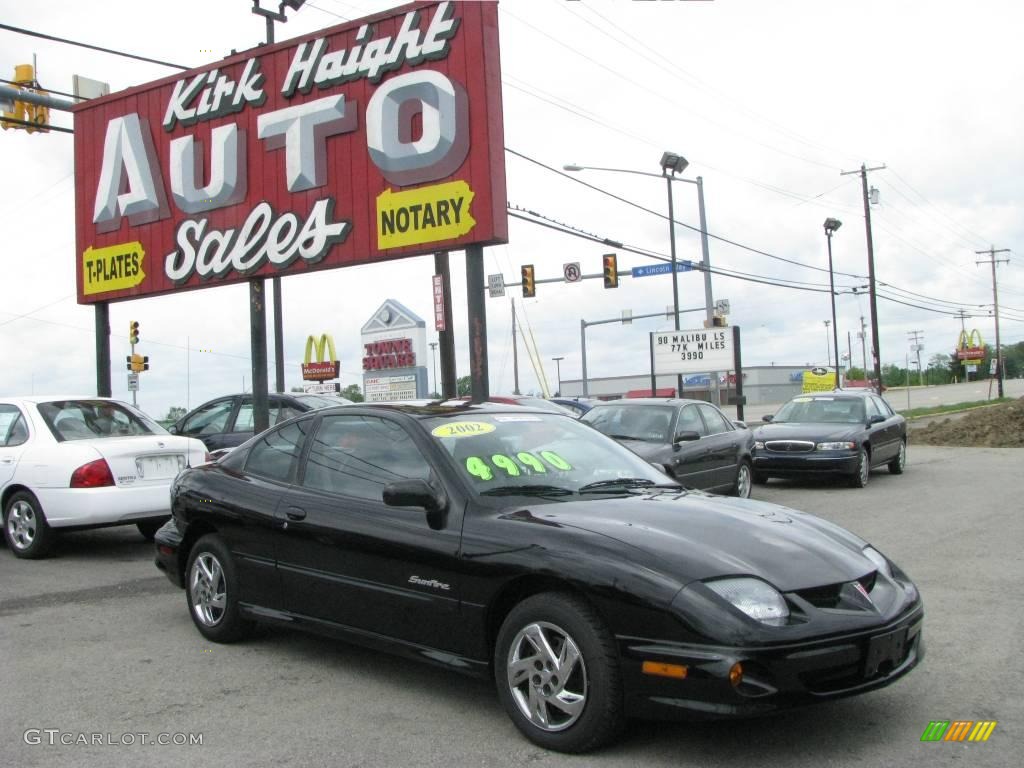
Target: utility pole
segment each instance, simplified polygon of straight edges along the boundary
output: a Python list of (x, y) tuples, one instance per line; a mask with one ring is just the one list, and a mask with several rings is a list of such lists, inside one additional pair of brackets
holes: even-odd
[(513, 394), (520, 395), (519, 384), (517, 345), (517, 324), (514, 297), (511, 301), (512, 323), (513, 366), (514, 376), (514, 385)]
[(878, 394), (882, 394), (882, 382), (880, 356), (880, 349), (877, 310), (876, 283), (874, 265), (873, 242), (870, 215), (870, 200), (867, 182), (867, 172), (885, 169), (886, 165), (868, 168), (863, 163), (858, 171), (841, 172), (841, 175), (860, 174), (862, 181), (863, 202), (865, 217), (869, 280), (870, 311), (872, 331), (872, 354)]
[(1001, 349), (999, 315), (998, 294), (996, 267), (997, 262), (1009, 263), (1009, 259), (996, 259), (996, 253), (1009, 253), (1009, 249), (995, 249), (993, 245), (988, 251), (975, 251), (977, 255), (987, 254), (989, 259), (976, 261), (976, 264), (990, 264), (992, 273), (996, 343), (996, 366), (999, 398), (1004, 398), (1003, 369), (1003, 363), (1001, 355)]
[(428, 344), (432, 352), (434, 383), (433, 393), (441, 394), (438, 384), (437, 373), (437, 367), (436, 350), (438, 346), (438, 342), (429, 342)]
[(907, 333), (908, 336), (912, 336), (913, 343), (910, 350), (917, 352), (916, 353), (919, 375), (919, 386), (922, 382), (921, 355), (921, 350), (923, 346), (922, 341), (919, 337), (923, 335), (923, 330), (915, 330)]
[(864, 321), (864, 317), (860, 315), (861, 329), (859, 335), (862, 345), (862, 358), (863, 364), (862, 371), (866, 381), (868, 377), (866, 359), (866, 327)]

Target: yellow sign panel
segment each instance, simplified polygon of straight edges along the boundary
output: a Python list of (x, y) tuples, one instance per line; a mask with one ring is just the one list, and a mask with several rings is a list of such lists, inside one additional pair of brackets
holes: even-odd
[(817, 374), (812, 371), (804, 371), (802, 381), (802, 392), (826, 392), (833, 391), (835, 387), (835, 376), (834, 372), (829, 372), (825, 374)]
[(432, 430), (431, 434), (437, 437), (461, 437), (472, 436), (489, 433), (495, 431), (495, 425), (484, 422), (477, 422), (463, 421), (461, 422), (455, 422), (439, 426)]
[(471, 204), (475, 194), (465, 181), (456, 181), (398, 192), (386, 190), (377, 197), (378, 248), (384, 249), (404, 247), (457, 238), (469, 233), (476, 223), (470, 213)]
[(90, 295), (133, 288), (139, 285), (145, 277), (143, 266), (145, 251), (139, 241), (98, 248), (87, 248), (82, 257), (82, 267), (83, 295)]

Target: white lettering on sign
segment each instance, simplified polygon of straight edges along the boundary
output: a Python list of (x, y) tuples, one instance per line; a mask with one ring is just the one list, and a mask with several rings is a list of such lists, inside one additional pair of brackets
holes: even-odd
[(734, 369), (732, 342), (732, 332), (730, 328), (716, 328), (712, 329), (700, 329), (672, 332), (652, 332), (656, 373), (694, 373), (714, 371), (726, 371)]
[(163, 128), (169, 132), (178, 124), (188, 126), (203, 120), (207, 120), (241, 111), (247, 105), (260, 106), (267, 100), (263, 89), (264, 76), (259, 70), (259, 57), (248, 60), (238, 83), (214, 69), (196, 76), (189, 81), (180, 79), (175, 85), (163, 121)]
[(200, 186), (203, 165), (202, 144), (190, 134), (173, 140), (170, 145), (171, 193), (176, 206), (185, 213), (196, 213), (236, 204), (246, 198), (247, 182), (243, 134), (234, 123), (214, 128), (211, 133), (210, 182), (204, 186)]
[(165, 218), (169, 215), (160, 169), (151, 134), (145, 120), (140, 119), (136, 112), (108, 121), (103, 151), (103, 160), (95, 200), (93, 221), (100, 233), (119, 229), (122, 214), (129, 217), (130, 224), (134, 226)]

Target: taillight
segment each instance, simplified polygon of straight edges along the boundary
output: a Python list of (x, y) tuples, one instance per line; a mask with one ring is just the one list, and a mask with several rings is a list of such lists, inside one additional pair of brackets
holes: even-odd
[(70, 488), (94, 488), (114, 485), (114, 479), (109, 466), (105, 459), (98, 459), (79, 467), (72, 474), (70, 482)]

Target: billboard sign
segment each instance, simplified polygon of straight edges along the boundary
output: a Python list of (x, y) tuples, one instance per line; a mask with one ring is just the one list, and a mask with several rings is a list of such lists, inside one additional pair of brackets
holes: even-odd
[(732, 334), (731, 327), (715, 327), (714, 328), (673, 331), (657, 331), (651, 333), (655, 369), (658, 374), (706, 373), (708, 371), (726, 371), (734, 369)]
[(233, 283), (255, 276), (278, 276), (508, 241), (496, 3), (417, 2), (279, 44), (254, 49), (188, 72), (76, 105), (75, 109), (76, 264), (79, 302), (111, 301)]

